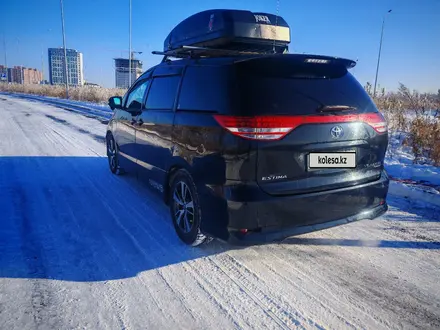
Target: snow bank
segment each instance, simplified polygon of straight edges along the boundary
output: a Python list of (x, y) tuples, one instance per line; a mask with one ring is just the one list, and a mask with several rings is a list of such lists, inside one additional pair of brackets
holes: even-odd
[[(440, 168), (429, 164), (413, 164), (414, 158), (411, 147), (401, 144), (407, 135), (405, 132), (392, 132), (390, 135), (390, 142), (385, 162), (385, 168), (387, 172), (392, 179), (390, 186), (389, 193), (394, 195), (403, 197), (422, 202), (440, 206)], [(408, 183), (399, 182), (407, 179)]]
[(410, 147), (401, 145), (406, 135), (405, 133), (396, 132), (390, 135), (390, 143), (385, 162), (385, 166), (388, 173), (392, 178), (407, 179), (427, 183), (433, 185), (440, 186), (440, 168), (429, 164), (414, 164), (413, 162), (415, 158)]
[(417, 200), (418, 202), (429, 203), (440, 207), (440, 192), (439, 192), (432, 188), (414, 185), (410, 185), (395, 181), (391, 181), (389, 188), (389, 194), (406, 198), (413, 200)]

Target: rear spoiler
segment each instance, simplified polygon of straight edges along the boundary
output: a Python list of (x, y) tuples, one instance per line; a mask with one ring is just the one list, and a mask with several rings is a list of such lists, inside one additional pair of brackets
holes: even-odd
[(234, 62), (236, 63), (254, 60), (254, 59), (269, 58), (274, 58), (281, 57), (286, 60), (295, 62), (299, 64), (301, 63), (308, 64), (338, 65), (342, 65), (348, 69), (354, 68), (357, 62), (349, 59), (343, 58), (320, 55), (302, 54), (270, 54), (272, 55), (254, 56), (244, 59), (240, 59)]

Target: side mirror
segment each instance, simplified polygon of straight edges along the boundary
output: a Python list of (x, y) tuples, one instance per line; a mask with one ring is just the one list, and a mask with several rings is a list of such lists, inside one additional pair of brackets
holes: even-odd
[(122, 109), (122, 98), (118, 96), (114, 96), (114, 97), (109, 98), (108, 103), (109, 106), (112, 110), (117, 109)]

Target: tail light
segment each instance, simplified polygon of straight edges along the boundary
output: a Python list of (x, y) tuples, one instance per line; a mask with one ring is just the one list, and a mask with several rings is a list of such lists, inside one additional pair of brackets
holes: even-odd
[(244, 138), (256, 140), (278, 140), (282, 138), (295, 128), (295, 119), (300, 117), (284, 116), (267, 116), (245, 117), (214, 115), (214, 117), (220, 125), (229, 131), (233, 134)]
[(362, 121), (370, 125), (376, 132), (381, 133), (386, 133), (388, 129), (386, 120), (380, 112), (375, 112), (377, 113), (371, 113), (361, 114), (359, 115), (360, 119), (360, 121)]
[(376, 132), (381, 134), (387, 132), (387, 124), (381, 113), (377, 112), (375, 113), (353, 114), (346, 115), (326, 116), (313, 115), (309, 116), (262, 116), (248, 117), (236, 116), (214, 115), (215, 120), (224, 128), (233, 134), (246, 139), (267, 141), (272, 140), (280, 140), (293, 130), (299, 126), (309, 124), (324, 124), (333, 123), (356, 122), (364, 122), (371, 126)]

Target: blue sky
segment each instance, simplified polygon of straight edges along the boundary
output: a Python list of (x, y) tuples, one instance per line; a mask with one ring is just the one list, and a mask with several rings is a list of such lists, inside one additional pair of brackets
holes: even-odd
[[(382, 18), (389, 8), (394, 10), (386, 19), (379, 81), (380, 85), (390, 90), (396, 90), (400, 81), (412, 89), (435, 92), (440, 88), (440, 0), (311, 0), (307, 1), (279, 0), (280, 15), (291, 25), (291, 52), (333, 55), (355, 59), (359, 62), (353, 72), (362, 84), (374, 81)], [(128, 0), (64, 0), (66, 40), (67, 47), (76, 49), (84, 53), (85, 80), (109, 87), (114, 86), (114, 69), (113, 58), (128, 54)], [(47, 48), (62, 46), (60, 7), (59, 0), (2, 0), (0, 30), (5, 35), (8, 66), (22, 65), (41, 69), (43, 48), (45, 74), (47, 78)], [(212, 8), (245, 9), (276, 14), (277, 0), (164, 0), (160, 1), (133, 0), (133, 32), (132, 39), (133, 49), (145, 52), (138, 57), (144, 61), (144, 68), (157, 64), (161, 58), (151, 54), (151, 50), (162, 50), (164, 38), (177, 23), (196, 12)], [(4, 64), (4, 53), (3, 40), (0, 40), (0, 64)]]

